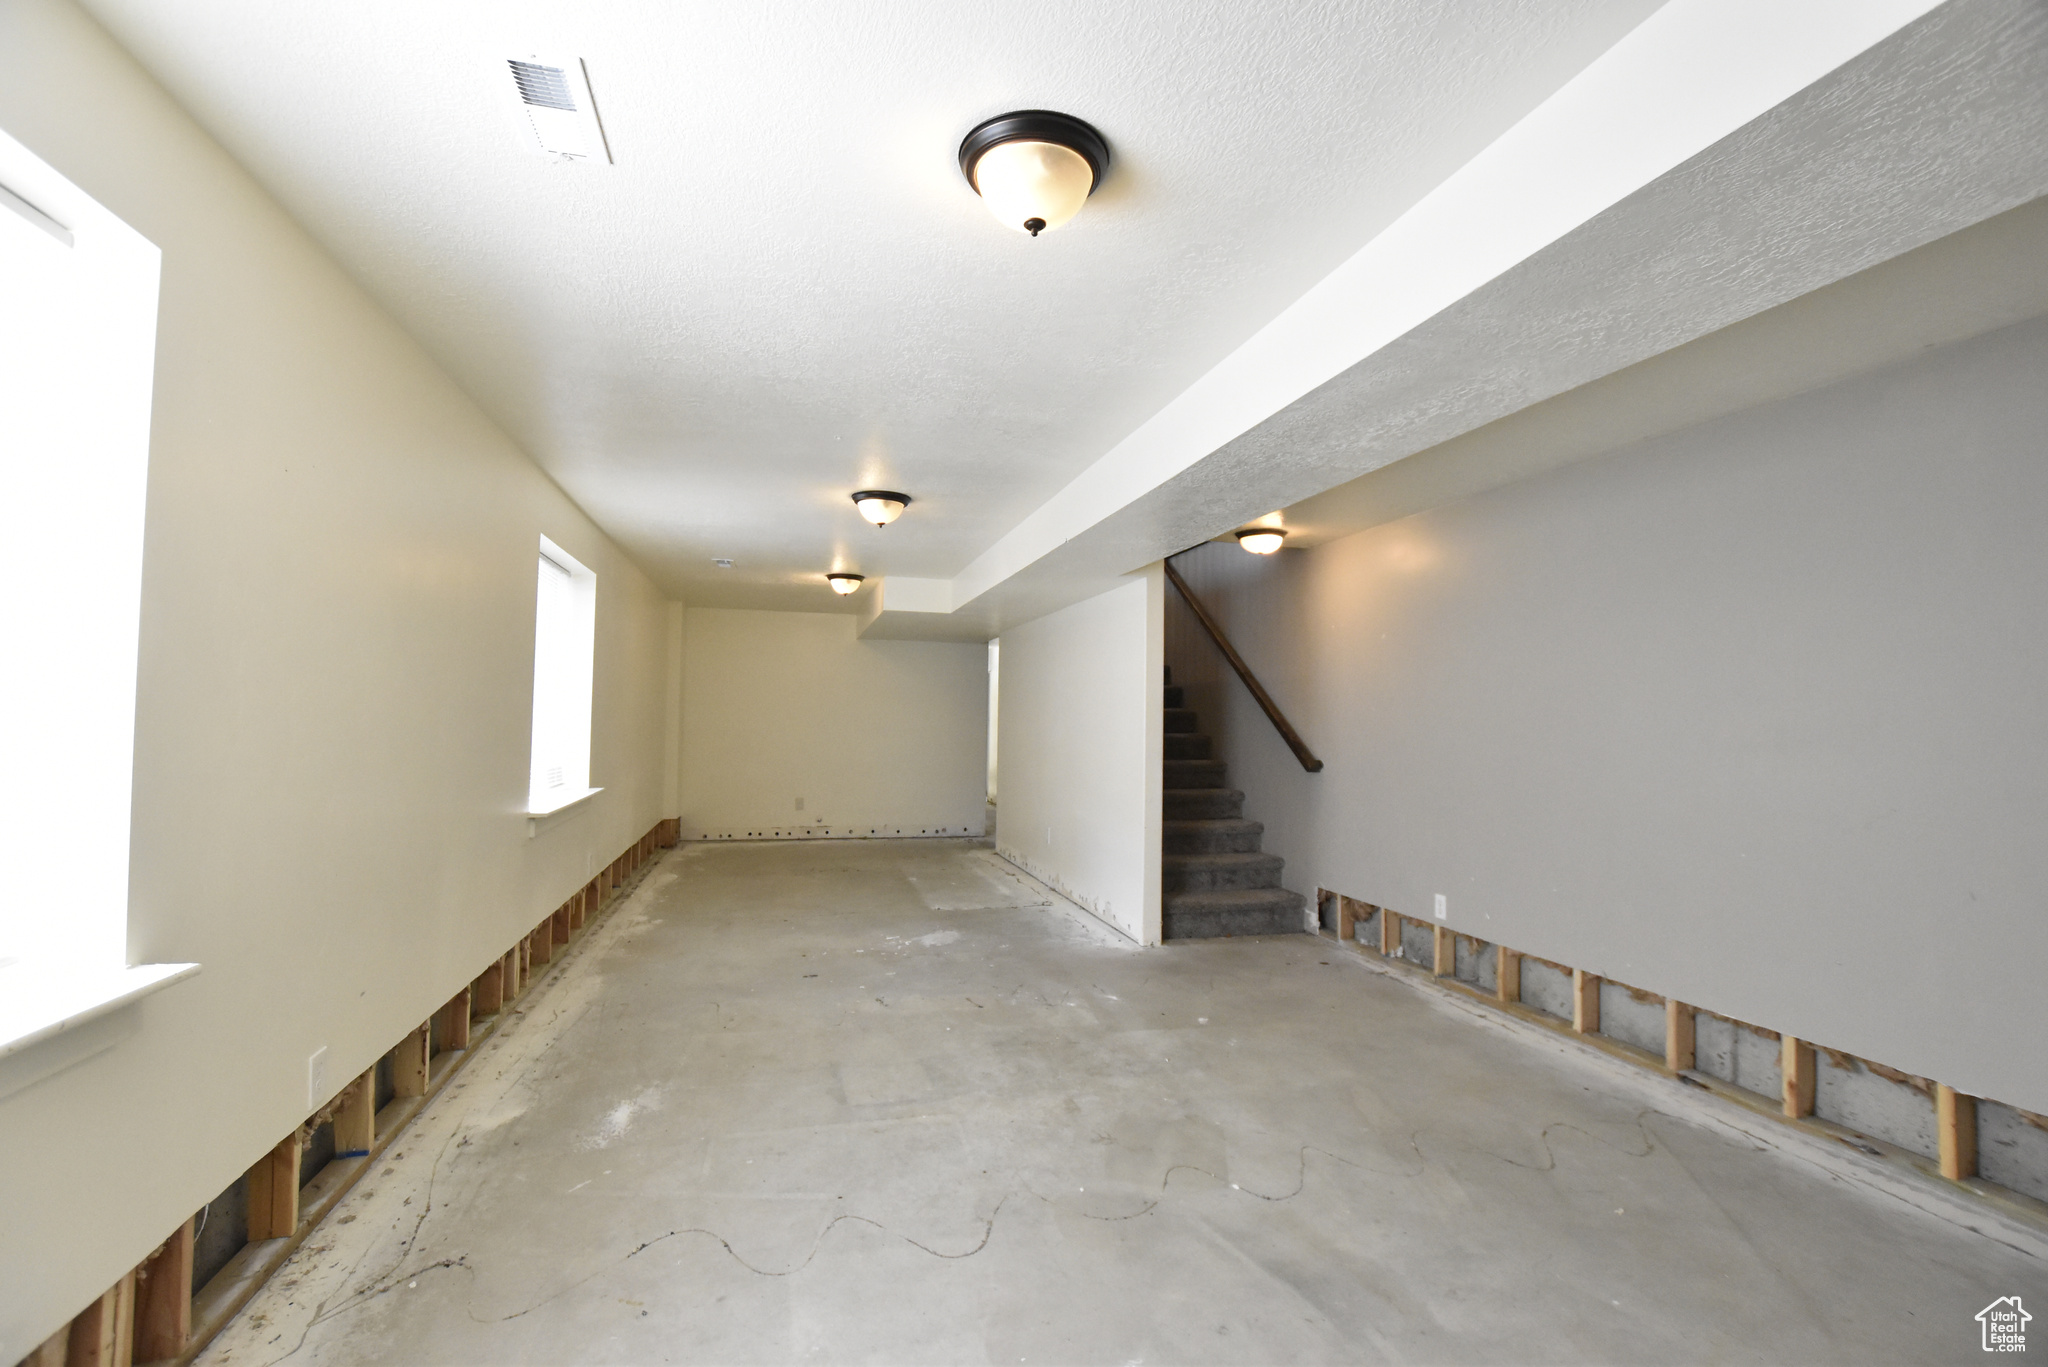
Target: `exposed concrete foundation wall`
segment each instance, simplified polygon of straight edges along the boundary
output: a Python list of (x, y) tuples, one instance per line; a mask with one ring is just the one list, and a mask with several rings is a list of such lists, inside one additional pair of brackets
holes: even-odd
[(1663, 1001), (1614, 982), (1602, 982), (1599, 987), (1599, 1025), (1601, 1034), (1658, 1055), (1665, 1051), (1665, 1018)]
[(1000, 642), (1001, 681), (997, 729), (998, 765), (1002, 786), (997, 811), (998, 852), (1143, 944), (1161, 940), (1160, 882), (1163, 731), (1163, 570), (1156, 564), (1110, 591), (1004, 633)]
[[(665, 601), (650, 582), (217, 145), (81, 12), (63, 0), (14, 0), (0, 7), (0, 125), (163, 250), (144, 576), (128, 946), (132, 961), (198, 961), (204, 972), (136, 1007), (133, 1032), (106, 1051), (0, 1100), (0, 1361), (12, 1362), (113, 1284), (327, 1100), (310, 1096), (309, 1056), (325, 1046), (327, 1085), (339, 1091), (661, 816)], [(546, 534), (598, 575), (592, 779), (606, 791), (534, 836), (527, 820), (537, 552)]]
[(1485, 992), (1495, 992), (1497, 985), (1498, 951), (1496, 946), (1475, 941), (1469, 937), (1459, 936), (1455, 950), (1456, 978)]
[[(2048, 463), (2039, 458), (2048, 416), (2048, 321), (2035, 320), (1931, 351), (1912, 361), (1677, 433), (1330, 543), (1261, 559), (1209, 544), (1175, 560), (1327, 767), (1305, 775), (1235, 680), (1222, 682), (1217, 746), (1297, 890), (1322, 886), (1414, 916), (1446, 894), (1452, 928), (2037, 1112), (2048, 1108), (2048, 1007), (2032, 967), (2048, 955), (2037, 890), (2048, 885), (2048, 782), (2035, 758), (2048, 750), (2048, 635), (2021, 625), (2048, 621)], [(1769, 1096), (1777, 1087), (1771, 1043), (1701, 1022), (1702, 1064)], [(1949, 934), (2000, 947), (1992, 955), (1929, 955), (1924, 946)], [(1528, 972), (1523, 995), (1560, 1015), (1542, 971)], [(1194, 673), (1206, 642), (1176, 644), (1175, 674)]]
[(1779, 1039), (1775, 1034), (1701, 1011), (1695, 1022), (1697, 1070), (1762, 1096), (1775, 1097), (1782, 1093)]
[(2048, 1117), (2027, 1114), (2009, 1106), (1984, 1100), (1977, 1108), (1979, 1174), (1986, 1179), (2007, 1187), (2048, 1203)]
[(1572, 1017), (1571, 979), (1569, 974), (1548, 963), (1525, 957), (1521, 969), (1521, 1002), (1546, 1014), (1568, 1020)]
[(1815, 1115), (1929, 1158), (1937, 1157), (1936, 1110), (1931, 1086), (1924, 1080), (1880, 1073), (1863, 1060), (1824, 1050), (1817, 1059)]

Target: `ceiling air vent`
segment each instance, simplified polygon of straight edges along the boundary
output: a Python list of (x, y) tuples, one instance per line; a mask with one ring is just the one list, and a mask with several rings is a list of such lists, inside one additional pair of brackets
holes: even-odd
[(524, 121), (542, 151), (561, 158), (592, 162), (611, 162), (608, 146), (591, 97), (586, 68), (580, 59), (557, 60), (531, 56), (521, 59), (508, 59), (507, 63)]

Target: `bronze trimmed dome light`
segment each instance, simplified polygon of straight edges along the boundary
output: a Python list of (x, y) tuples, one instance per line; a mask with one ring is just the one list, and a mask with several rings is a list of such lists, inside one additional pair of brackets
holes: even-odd
[(1070, 115), (1044, 110), (1023, 110), (1000, 115), (980, 123), (965, 136), (958, 153), (962, 172), (999, 222), (1035, 237), (1074, 218), (1109, 169), (1110, 155), (1106, 141), (1094, 127)]

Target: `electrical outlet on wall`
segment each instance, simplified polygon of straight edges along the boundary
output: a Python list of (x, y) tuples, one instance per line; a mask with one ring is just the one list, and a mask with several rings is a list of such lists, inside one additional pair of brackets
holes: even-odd
[(1434, 897), (1434, 911), (1435, 919), (1442, 921), (1447, 919), (1447, 898), (1445, 894), (1437, 893)]
[(323, 1046), (310, 1055), (308, 1061), (308, 1095), (307, 1104), (309, 1110), (317, 1109), (328, 1099), (327, 1074), (328, 1047)]

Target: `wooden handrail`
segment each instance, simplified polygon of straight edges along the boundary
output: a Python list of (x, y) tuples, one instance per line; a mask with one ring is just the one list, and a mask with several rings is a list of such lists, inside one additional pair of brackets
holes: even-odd
[(1166, 575), (1186, 602), (1213, 642), (1231, 665), (1306, 771), (1313, 773), (1322, 771), (1323, 762), (1312, 754), (1300, 736), (1286, 718), (1179, 574), (1168, 559), (1164, 564)]

